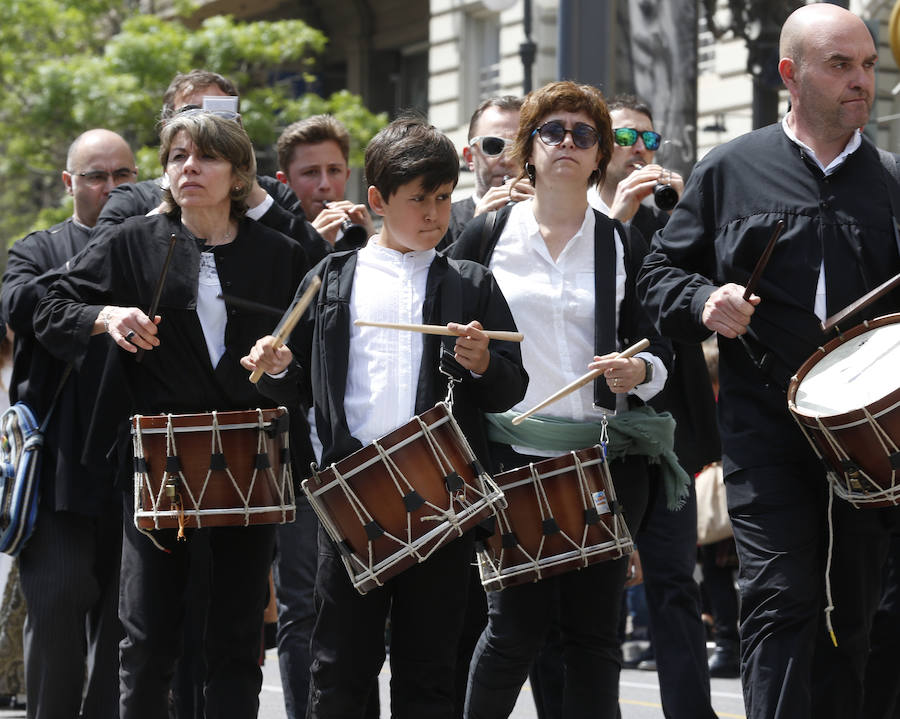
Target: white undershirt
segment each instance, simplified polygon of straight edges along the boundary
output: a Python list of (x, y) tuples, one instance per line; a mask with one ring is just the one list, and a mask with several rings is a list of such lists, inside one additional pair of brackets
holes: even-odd
[(365, 445), (409, 421), (415, 414), (416, 393), (423, 348), (423, 334), (371, 327), (358, 327), (353, 323), (358, 320), (412, 324), (421, 324), (428, 272), (436, 253), (433, 249), (427, 251), (402, 253), (384, 247), (373, 240), (358, 250), (357, 262), (350, 302), (350, 350), (344, 408), (350, 434)]
[(214, 253), (210, 251), (202, 251), (200, 260), (197, 305), (197, 313), (206, 342), (211, 364), (215, 369), (225, 350), (225, 343), (224, 339), (227, 316), (224, 299), (220, 297), (222, 293), (216, 266)]
[[(595, 220), (592, 209), (587, 207), (582, 227), (568, 242), (555, 262), (551, 258), (533, 213), (533, 200), (526, 200), (512, 206), (509, 217), (493, 252), (489, 265), (512, 311), (517, 327), (525, 336), (521, 346), (524, 366), (530, 378), (524, 399), (514, 407), (514, 411), (525, 411), (587, 372), (595, 353), (594, 233)], [(595, 408), (593, 402), (593, 383), (589, 384), (542, 410), (539, 414), (579, 421), (597, 421), (614, 408)], [(661, 390), (668, 374), (661, 360), (650, 353), (639, 353), (654, 365), (653, 380), (636, 388), (631, 392), (646, 402)], [(621, 306), (625, 293), (626, 275), (623, 242), (616, 232), (616, 283), (615, 294), (617, 331)], [(541, 456), (553, 456), (558, 453), (515, 447), (516, 451)], [(626, 395), (617, 395), (617, 410), (627, 408)]]

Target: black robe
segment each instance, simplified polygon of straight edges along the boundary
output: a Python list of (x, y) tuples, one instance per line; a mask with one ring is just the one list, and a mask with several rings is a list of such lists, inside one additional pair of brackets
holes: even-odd
[[(91, 441), (102, 441), (114, 422), (122, 430), (122, 422), (129, 414), (186, 413), (271, 407), (274, 403), (260, 395), (239, 362), (259, 337), (272, 333), (275, 321), (271, 314), (226, 304), (225, 353), (213, 368), (196, 309), (200, 250), (178, 221), (158, 214), (150, 217), (135, 217), (97, 233), (71, 269), (53, 284), (35, 313), (35, 329), (39, 339), (60, 358), (72, 358), (79, 368), (84, 361), (94, 321), (104, 305), (135, 306), (147, 311), (162, 270), (171, 234), (177, 235), (175, 250), (164, 284), (157, 314), (163, 318), (158, 327), (159, 346), (145, 353), (141, 362), (123, 349), (112, 353), (126, 382), (108, 381), (101, 388), (100, 403), (104, 412), (95, 415)], [(243, 219), (233, 242), (213, 248), (223, 293), (276, 308), (286, 309), (309, 264), (299, 244), (251, 220)], [(110, 378), (123, 376), (118, 372), (108, 372)]]
[[(51, 228), (32, 233), (14, 244), (10, 250), (2, 284), (2, 313), (15, 335), (13, 370), (9, 391), (11, 404), (22, 400), (34, 411), (39, 423), (46, 417), (67, 362), (54, 356), (34, 337), (33, 312), (59, 271), (65, 271), (66, 263), (88, 244), (91, 231), (74, 223), (71, 218)], [(88, 342), (79, 371), (67, 379), (44, 436), (40, 474), (41, 504), (48, 509), (96, 515), (108, 510), (111, 501), (118, 512), (117, 500), (112, 497), (112, 473), (104, 462), (88, 468), (81, 461), (86, 442), (86, 430), (93, 412), (107, 351), (111, 346), (108, 337), (98, 336)]]
[[(867, 140), (828, 177), (776, 124), (743, 136), (710, 152), (695, 166), (682, 197), (665, 228), (655, 236), (637, 287), (652, 318), (665, 335), (688, 342), (700, 342), (711, 333), (701, 322), (705, 302), (716, 288), (730, 281), (745, 286), (779, 219), (786, 224), (755, 291), (762, 299), (753, 315), (746, 340), (757, 357), (767, 356), (765, 370), (756, 365), (741, 342), (718, 336), (720, 378), (719, 415), (725, 471), (811, 458), (811, 449), (788, 412), (785, 390), (790, 376), (827, 340), (813, 311), (820, 268), (824, 258), (829, 316), (900, 271), (900, 261), (883, 170), (876, 149)], [(894, 292), (857, 316), (850, 324), (897, 309), (897, 296)]]

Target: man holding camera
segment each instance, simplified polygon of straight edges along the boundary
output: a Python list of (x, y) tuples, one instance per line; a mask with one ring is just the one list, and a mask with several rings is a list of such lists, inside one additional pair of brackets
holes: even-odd
[(345, 126), (332, 115), (316, 115), (290, 124), (277, 139), (279, 169), (275, 176), (293, 191), (312, 225), (335, 250), (355, 249), (365, 244), (368, 238), (375, 233), (374, 225), (365, 204), (357, 204), (345, 199), (346, 186), (350, 176), (349, 160), (350, 136)]
[[(693, 577), (696, 560), (697, 508), (692, 485), (690, 497), (679, 510), (668, 510), (662, 491), (650, 504), (646, 521), (637, 539), (649, 612), (652, 645), (659, 677), (662, 702), (667, 717), (691, 719), (716, 717), (711, 706), (704, 628), (701, 621), (699, 589)], [(614, 97), (609, 106), (614, 136), (613, 154), (599, 188), (589, 190), (589, 203), (597, 209), (638, 229), (649, 244), (655, 232), (665, 225), (685, 186), (680, 175), (654, 162), (663, 137), (654, 130), (650, 108), (632, 95)], [(657, 409), (670, 411), (676, 419), (675, 449), (682, 466), (691, 476), (720, 456), (714, 396), (700, 345), (675, 342), (675, 361), (665, 388), (651, 404)], [(641, 202), (652, 195), (654, 208)]]
[[(622, 95), (614, 98), (609, 104), (614, 136), (613, 153), (602, 182), (598, 187), (589, 189), (588, 200), (592, 207), (623, 223), (630, 222), (640, 230), (649, 244), (653, 234), (664, 225), (668, 218), (667, 213), (672, 210), (683, 190), (684, 184), (682, 176), (655, 163), (655, 155), (662, 142), (662, 136), (654, 130), (650, 108), (633, 96)], [(653, 208), (641, 204), (652, 193), (657, 207)]]

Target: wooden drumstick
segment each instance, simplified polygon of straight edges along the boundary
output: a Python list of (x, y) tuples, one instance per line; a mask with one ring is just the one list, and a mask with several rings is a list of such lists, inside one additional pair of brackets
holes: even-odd
[[(321, 285), (321, 281), (318, 276), (314, 276), (311, 281), (309, 286), (293, 306), (282, 324), (277, 329), (275, 333), (275, 342), (274, 347), (277, 349), (283, 346), (284, 342), (290, 335), (303, 313), (312, 302)], [(256, 368), (251, 374), (249, 379), (251, 383), (257, 383), (265, 371), (260, 368)]]
[[(357, 320), (353, 323), (357, 326), (366, 326), (416, 332), (427, 334), (449, 336), (458, 336), (456, 333), (452, 332), (442, 325), (410, 324)], [(524, 337), (522, 333), (517, 332), (490, 330), (483, 330), (489, 339), (517, 342), (523, 341)]]
[[(526, 412), (515, 417), (512, 421), (512, 425), (517, 425), (536, 412), (568, 395), (587, 384), (602, 374), (603, 370), (598, 369), (590, 371), (548, 397)], [(645, 338), (617, 354), (615, 358), (627, 358), (632, 356), (645, 349), (650, 345), (649, 340)]]
[(776, 223), (774, 231), (768, 243), (758, 261), (745, 288), (743, 296), (743, 301), (748, 301), (752, 294), (755, 290), (763, 271), (769, 260), (776, 242), (784, 227), (784, 221), (780, 219)]
[[(165, 281), (173, 255), (174, 250), (176, 243), (176, 234), (171, 233), (166, 256), (150, 305), (148, 309), (147, 315), (152, 323), (157, 311)], [(143, 348), (138, 347), (135, 356), (135, 362), (140, 363), (143, 358), (144, 352)]]

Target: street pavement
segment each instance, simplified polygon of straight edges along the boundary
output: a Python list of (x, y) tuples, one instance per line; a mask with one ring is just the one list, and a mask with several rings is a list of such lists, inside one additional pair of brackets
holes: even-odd
[[(622, 671), (620, 682), (620, 703), (622, 719), (664, 719), (656, 674), (652, 672), (626, 669)], [(263, 671), (263, 683), (260, 699), (259, 719), (286, 719), (276, 651), (268, 650)], [(745, 719), (740, 684), (738, 679), (712, 679), (711, 684), (712, 703), (720, 719)], [(527, 682), (521, 693), (510, 719), (538, 719)], [(385, 719), (389, 718), (389, 669), (386, 663), (379, 680), (382, 711), (381, 716)], [(26, 719), (25, 711), (0, 709), (0, 719)]]
[[(620, 705), (622, 719), (664, 719), (660, 698), (656, 672), (624, 669), (620, 675)], [(711, 684), (712, 704), (720, 719), (746, 719), (739, 679), (712, 679)], [(260, 719), (285, 719), (279, 675), (277, 657), (273, 649), (267, 655), (261, 699)], [(525, 683), (510, 719), (538, 719), (529, 685)], [(381, 718), (389, 719), (389, 669), (387, 662), (380, 675)]]

